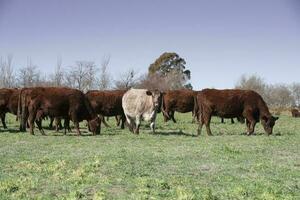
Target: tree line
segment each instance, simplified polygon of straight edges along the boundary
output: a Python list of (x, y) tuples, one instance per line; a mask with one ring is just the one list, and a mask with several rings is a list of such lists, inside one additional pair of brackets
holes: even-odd
[(240, 89), (250, 89), (255, 91), (259, 93), (264, 99), (267, 103), (269, 105), (276, 108), (300, 107), (300, 83), (296, 82), (291, 84), (267, 84), (261, 77), (257, 75), (253, 75), (247, 76), (243, 75), (238, 81), (235, 87), (235, 88)]
[(131, 69), (119, 74), (118, 78), (114, 79), (109, 72), (110, 56), (103, 57), (101, 64), (98, 66), (94, 61), (77, 61), (72, 65), (68, 67), (62, 67), (62, 58), (58, 58), (57, 61), (54, 72), (47, 75), (43, 75), (38, 66), (34, 65), (31, 59), (27, 59), (27, 65), (16, 70), (13, 65), (13, 56), (9, 55), (5, 57), (0, 57), (0, 87), (10, 88), (15, 87), (55, 86), (60, 87), (64, 86), (74, 88), (84, 91), (96, 89), (102, 90), (107, 89), (127, 89), (131, 87), (142, 88), (156, 88), (164, 90), (170, 89), (193, 88), (189, 82), (190, 78), (190, 71), (185, 69), (185, 60), (175, 53), (170, 53), (166, 52), (161, 55), (154, 63), (150, 64), (148, 72), (144, 74), (139, 74), (136, 70)]
[[(119, 74), (117, 78), (113, 78), (109, 71), (110, 56), (102, 57), (102, 62), (98, 65), (92, 61), (76, 61), (73, 65), (66, 67), (62, 67), (62, 59), (58, 57), (54, 72), (47, 75), (43, 75), (38, 66), (34, 65), (31, 59), (28, 59), (26, 66), (19, 68), (17, 71), (13, 65), (13, 56), (9, 55), (5, 57), (0, 57), (0, 87), (4, 88), (23, 87), (48, 86), (76, 88), (85, 92), (94, 89), (102, 90), (109, 89), (127, 89), (133, 87), (137, 88), (158, 89), (162, 90), (179, 89), (185, 88), (189, 90), (193, 88), (190, 82), (191, 76), (191, 71), (186, 68), (186, 61), (176, 53), (172, 52), (165, 52), (158, 57), (154, 62), (149, 65), (147, 73), (140, 74), (134, 69), (129, 69)], [(255, 91), (262, 95), (268, 105), (275, 107), (283, 107), (300, 106), (300, 83), (286, 84), (267, 84), (262, 78), (257, 75), (246, 76), (243, 74), (236, 84), (235, 88), (244, 89), (250, 89)]]

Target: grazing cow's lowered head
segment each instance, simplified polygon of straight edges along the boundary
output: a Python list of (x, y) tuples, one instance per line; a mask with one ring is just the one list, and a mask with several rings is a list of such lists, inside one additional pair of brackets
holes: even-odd
[(152, 96), (152, 101), (154, 109), (158, 112), (160, 112), (162, 101), (162, 97), (164, 93), (165, 92), (162, 92), (156, 89), (157, 90), (147, 90), (146, 93), (148, 96)]
[(272, 134), (273, 128), (275, 124), (276, 120), (280, 119), (277, 117), (275, 117), (271, 115), (269, 116), (264, 116), (261, 118), (261, 122), (264, 128), (264, 129), (268, 135)]
[(100, 134), (101, 122), (100, 118), (98, 116), (90, 120), (88, 120), (88, 127), (89, 129), (93, 134), (94, 135)]

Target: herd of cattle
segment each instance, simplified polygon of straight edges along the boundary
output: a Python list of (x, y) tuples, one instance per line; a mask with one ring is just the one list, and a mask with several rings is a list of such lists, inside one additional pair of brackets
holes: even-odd
[[(186, 90), (188, 89), (164, 91), (140, 89), (118, 90), (94, 90), (84, 93), (76, 89), (57, 87), (35, 87), (33, 88), (11, 89), (0, 89), (0, 115), (3, 126), (3, 128), (7, 128), (5, 121), (5, 116), (7, 112), (15, 114), (20, 123), (20, 131), (26, 131), (26, 127), (30, 129), (30, 133), (34, 135), (34, 127), (35, 123), (43, 135), (42, 120), (46, 118), (50, 118), (50, 126), (53, 126), (54, 121), (57, 130), (64, 127), (64, 134), (70, 129), (70, 120), (72, 121), (78, 135), (82, 135), (79, 128), (79, 122), (87, 120), (88, 129), (93, 135), (100, 134), (101, 123), (108, 127), (105, 121), (105, 117), (116, 117), (118, 126), (120, 123), (122, 129), (127, 126), (131, 132), (138, 134), (141, 120), (150, 121), (151, 130), (155, 132), (155, 121), (157, 113), (162, 112), (165, 121), (171, 120), (176, 123), (174, 116), (175, 111), (183, 113), (192, 112), (193, 120), (197, 119), (198, 125), (197, 135), (201, 134), (202, 125), (206, 125), (206, 130), (208, 135), (212, 135), (210, 128), (211, 116), (218, 116), (223, 118), (235, 118), (242, 123), (246, 122), (247, 129), (250, 136), (253, 132), (257, 122), (261, 122), (267, 134), (272, 134), (273, 127), (278, 118), (271, 115), (267, 106), (262, 97), (256, 92), (249, 90), (236, 90), (230, 89), (226, 90), (206, 89), (200, 91)], [(62, 120), (65, 120), (62, 126)]]

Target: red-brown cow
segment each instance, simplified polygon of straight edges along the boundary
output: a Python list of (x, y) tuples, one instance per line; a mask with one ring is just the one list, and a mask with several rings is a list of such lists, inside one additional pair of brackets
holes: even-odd
[(162, 108), (162, 112), (164, 117), (164, 121), (167, 122), (167, 121), (172, 119), (173, 122), (176, 123), (174, 116), (175, 111), (182, 113), (193, 112), (194, 108), (194, 99), (195, 91), (186, 89), (183, 89), (179, 90), (172, 90), (166, 91), (164, 95), (163, 94)]
[(17, 89), (8, 89), (2, 88), (4, 89), (0, 89), (0, 115), (3, 126), (3, 128), (7, 128), (5, 121), (5, 116), (7, 112), (17, 115), (18, 104), (18, 100), (19, 90)]
[[(19, 107), (21, 111), (22, 115), (21, 120), (21, 127), (25, 127), (27, 116), (30, 128), (30, 133), (34, 134), (33, 127), (34, 129), (34, 121), (36, 120), (40, 122), (42, 118), (47, 116), (54, 117), (59, 117), (72, 120), (75, 126), (78, 135), (82, 135), (79, 129), (79, 122), (83, 120), (87, 120), (91, 131), (94, 134), (100, 134), (100, 129), (101, 121), (93, 110), (91, 106), (89, 101), (81, 91), (75, 89), (67, 88), (43, 87), (39, 87), (33, 88), (22, 89), (19, 98)], [(44, 131), (42, 130), (41, 123), (37, 125), (43, 135)]]
[(210, 128), (210, 122), (212, 116), (217, 116), (227, 118), (245, 118), (248, 131), (248, 135), (251, 135), (254, 131), (255, 126), (257, 122), (261, 121), (265, 131), (270, 135), (272, 133), (275, 122), (278, 118), (271, 115), (267, 106), (262, 97), (257, 93), (253, 91), (249, 90), (223, 90), (209, 89), (205, 89), (197, 93), (195, 111), (198, 116), (199, 121), (198, 134), (201, 134), (201, 130), (204, 123), (205, 124), (208, 135), (212, 135)]
[(300, 118), (300, 114), (299, 110), (294, 108), (295, 109), (291, 109), (292, 117), (298, 118), (299, 116)]
[[(120, 116), (121, 118), (121, 128), (124, 129), (125, 120), (126, 120), (122, 106), (122, 98), (126, 90), (110, 90), (112, 91), (106, 90), (102, 91), (98, 90), (93, 90), (89, 91), (85, 94), (91, 103), (91, 105), (96, 113), (101, 115), (104, 116)], [(103, 122), (105, 122), (104, 120), (103, 118)], [(117, 123), (118, 125), (118, 120)]]

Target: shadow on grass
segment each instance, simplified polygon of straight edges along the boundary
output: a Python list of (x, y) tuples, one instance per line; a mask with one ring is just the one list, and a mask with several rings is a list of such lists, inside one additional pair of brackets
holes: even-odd
[(191, 134), (181, 131), (183, 130), (174, 131), (176, 130), (166, 131), (158, 130), (160, 131), (156, 131), (155, 133), (150, 132), (152, 133), (149, 134), (154, 135), (161, 135), (168, 136), (175, 135), (179, 135), (191, 137), (199, 137), (196, 135)]

